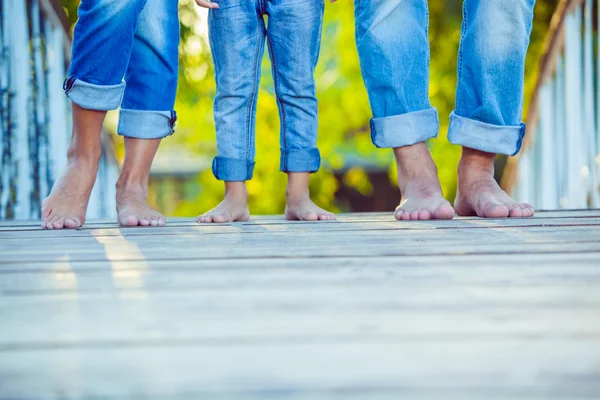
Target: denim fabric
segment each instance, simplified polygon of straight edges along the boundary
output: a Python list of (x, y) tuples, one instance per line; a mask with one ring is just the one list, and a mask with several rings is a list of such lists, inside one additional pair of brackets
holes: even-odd
[(213, 173), (217, 179), (228, 181), (244, 181), (252, 178), (255, 155), (255, 116), (260, 77), (260, 69), (266, 40), (271, 60), (277, 102), (280, 114), (281, 172), (316, 172), (320, 165), (320, 156), (316, 144), (318, 122), (317, 117), (318, 106), (315, 91), (314, 72), (319, 55), (324, 5), (323, 0), (214, 0), (220, 7), (209, 11), (209, 32), (217, 86), (214, 108), (218, 155), (213, 162)]
[(124, 136), (143, 139), (161, 138), (172, 133), (175, 120), (174, 103), (177, 86), (179, 33), (178, 4), (177, 0), (82, 0), (78, 10), (79, 19), (75, 27), (70, 70), (65, 85), (65, 92), (73, 102), (86, 109), (101, 110), (110, 110), (121, 107), (118, 133)]
[[(448, 138), (453, 143), (487, 152), (511, 155), (519, 152), (526, 126), (521, 122), (525, 58), (531, 30), (535, 0), (463, 0), (463, 24), (459, 57), (456, 108), (451, 117)], [(368, 91), (374, 117), (371, 123), (373, 142), (377, 147), (399, 147), (421, 142), (437, 135), (439, 125), (435, 110), (431, 108), (428, 98), (429, 67), (428, 14), (427, 0), (355, 0), (356, 38), (364, 80)]]

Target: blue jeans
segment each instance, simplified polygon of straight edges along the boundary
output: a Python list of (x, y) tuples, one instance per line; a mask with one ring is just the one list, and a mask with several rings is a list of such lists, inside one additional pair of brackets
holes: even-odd
[[(323, 0), (216, 0), (220, 8), (209, 10), (209, 32), (217, 86), (214, 108), (218, 154), (213, 163), (213, 173), (217, 179), (228, 181), (244, 181), (252, 178), (255, 158), (255, 123), (256, 103), (259, 87), (261, 64), (266, 39), (271, 60), (275, 91), (281, 124), (280, 134), (281, 148), (280, 170), (284, 172), (316, 172), (320, 166), (320, 154), (316, 146), (318, 124), (314, 74), (319, 54), (324, 6)], [(265, 23), (264, 16), (268, 16), (268, 27)]]
[[(521, 121), (524, 78), (524, 64), (531, 30), (535, 0), (463, 0), (463, 22), (458, 63), (458, 82), (455, 111), (451, 113), (448, 138), (452, 143), (486, 152), (513, 155), (519, 152), (526, 127)], [(374, 117), (371, 121), (372, 140), (377, 147), (392, 148), (415, 144), (437, 136), (439, 125), (437, 111), (431, 107), (428, 97), (429, 67), (428, 10), (427, 0), (355, 0), (356, 38), (363, 76), (367, 88)]]
[(148, 139), (162, 138), (173, 133), (176, 115), (173, 109), (177, 87), (179, 30), (178, 11), (178, 0), (82, 0), (78, 10), (79, 19), (75, 27), (69, 76), (65, 81), (64, 88), (69, 99), (82, 108), (94, 110), (112, 110), (121, 107), (118, 133), (131, 138)]

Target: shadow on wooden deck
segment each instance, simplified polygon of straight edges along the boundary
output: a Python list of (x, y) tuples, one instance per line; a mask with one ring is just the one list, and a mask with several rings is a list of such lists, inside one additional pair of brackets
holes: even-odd
[(349, 214), (332, 223), (287, 222), (275, 217), (255, 217), (251, 222), (222, 225), (198, 225), (191, 220), (171, 219), (165, 228), (119, 228), (111, 222), (91, 222), (78, 231), (42, 231), (35, 222), (0, 222), (0, 399), (374, 399), (559, 399), (600, 398), (600, 210), (543, 212), (527, 220), (486, 220), (465, 217), (451, 221), (397, 222), (388, 214)]

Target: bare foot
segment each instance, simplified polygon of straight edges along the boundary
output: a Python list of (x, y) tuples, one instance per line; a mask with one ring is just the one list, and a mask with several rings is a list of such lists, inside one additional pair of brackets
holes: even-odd
[(42, 227), (45, 229), (80, 228), (84, 223), (89, 200), (95, 181), (101, 156), (100, 137), (102, 125), (106, 111), (86, 110), (72, 102), (73, 130), (67, 156), (67, 166), (61, 177), (54, 183), (51, 193), (42, 203), (41, 215), (42, 219)]
[(250, 216), (247, 203), (248, 196), (245, 184), (245, 182), (226, 182), (226, 192), (225, 197), (219, 205), (213, 209), (203, 214), (197, 218), (197, 223), (222, 223), (248, 221)]
[(306, 172), (288, 172), (288, 182), (286, 192), (287, 203), (286, 201), (285, 218), (288, 220), (315, 221), (320, 221), (335, 220), (336, 216), (330, 212), (326, 211), (319, 207), (310, 199), (309, 188), (309, 183), (310, 173)]
[(129, 137), (125, 137), (125, 158), (120, 178), (117, 184), (117, 191), (116, 198), (118, 218), (120, 226), (164, 226), (166, 222), (165, 217), (147, 204), (148, 190), (148, 183), (151, 165), (157, 150), (161, 141), (160, 139), (138, 139)]
[(316, 205), (309, 197), (308, 192), (302, 195), (292, 196), (288, 195), (285, 213), (285, 218), (288, 220), (313, 221), (321, 221), (336, 220), (336, 216), (334, 214), (324, 210)]
[(458, 187), (455, 208), (459, 216), (477, 216), (487, 218), (504, 218), (508, 217), (517, 218), (530, 217), (534, 215), (534, 208), (529, 204), (516, 202), (501, 189), (494, 178), (494, 164), (495, 154), (486, 153), (464, 147), (458, 170)]
[(116, 201), (117, 205), (118, 221), (121, 226), (164, 226), (166, 222), (165, 217), (147, 204), (147, 191), (141, 185), (121, 184), (117, 184), (117, 192)]
[(398, 220), (419, 220), (442, 219), (452, 219), (455, 214), (451, 205), (443, 196), (437, 172), (437, 168), (424, 142), (413, 145), (394, 149), (398, 168), (398, 183), (402, 195), (400, 205), (396, 208), (394, 216)]
[(81, 227), (85, 221), (85, 217), (89, 200), (95, 181), (98, 168), (98, 158), (92, 157), (88, 160), (78, 159), (71, 156), (63, 174), (54, 184), (51, 193), (42, 203), (42, 208), (41, 212), (42, 220), (42, 227), (45, 229), (62, 229), (64, 228), (73, 229)]

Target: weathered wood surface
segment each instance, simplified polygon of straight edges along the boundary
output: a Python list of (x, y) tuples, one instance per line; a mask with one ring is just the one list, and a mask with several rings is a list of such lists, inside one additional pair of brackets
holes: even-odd
[(355, 214), (341, 216), (339, 221), (323, 223), (287, 222), (275, 217), (258, 217), (247, 223), (199, 226), (190, 220), (173, 219), (165, 228), (119, 228), (110, 221), (93, 221), (78, 231), (42, 231), (35, 222), (0, 221), (0, 399), (357, 399), (600, 399), (600, 210), (542, 213), (528, 220), (488, 220), (461, 218), (453, 221), (397, 222), (388, 214)]

